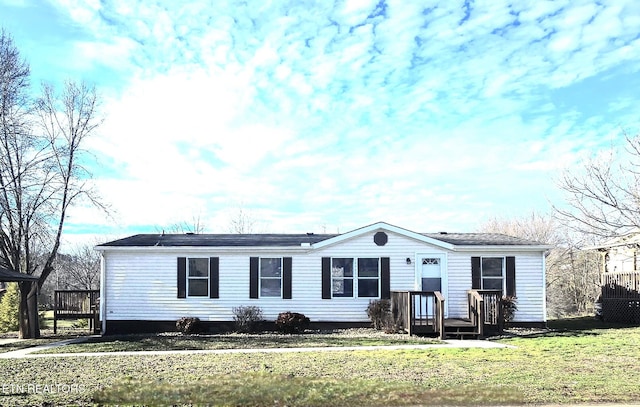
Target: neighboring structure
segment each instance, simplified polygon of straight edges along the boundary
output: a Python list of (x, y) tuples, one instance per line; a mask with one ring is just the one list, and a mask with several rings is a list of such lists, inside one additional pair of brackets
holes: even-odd
[(6, 291), (6, 282), (16, 282), (18, 283), (27, 281), (36, 282), (39, 277), (17, 272), (0, 266), (0, 299)]
[(640, 233), (636, 232), (609, 240), (600, 245), (588, 249), (597, 249), (602, 255), (601, 292), (601, 315), (604, 320), (610, 322), (640, 323), (640, 262), (639, 258), (640, 240)]
[(16, 282), (33, 281), (37, 281), (39, 278), (36, 276), (26, 274), (17, 272), (0, 266), (0, 282)]
[(551, 246), (498, 234), (418, 233), (381, 222), (342, 234), (151, 234), (137, 235), (96, 246), (102, 254), (100, 312), (103, 333), (174, 329), (176, 319), (187, 316), (197, 317), (213, 325), (233, 322), (233, 307), (253, 305), (261, 307), (267, 320), (274, 320), (281, 311), (303, 312), (313, 323), (341, 324), (348, 325), (368, 323), (366, 308), (371, 300), (390, 297), (394, 291), (438, 291), (444, 299), (444, 318), (465, 318), (469, 315), (468, 290), (497, 290), (501, 293), (518, 296), (518, 307), (514, 323), (544, 325), (546, 321), (545, 280), (545, 252)]

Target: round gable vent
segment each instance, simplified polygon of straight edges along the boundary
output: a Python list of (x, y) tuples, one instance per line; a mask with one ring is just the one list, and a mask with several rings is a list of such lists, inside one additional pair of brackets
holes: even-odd
[(374, 239), (373, 239), (376, 245), (380, 246), (384, 246), (388, 241), (388, 237), (386, 233), (384, 232), (378, 232), (374, 235)]

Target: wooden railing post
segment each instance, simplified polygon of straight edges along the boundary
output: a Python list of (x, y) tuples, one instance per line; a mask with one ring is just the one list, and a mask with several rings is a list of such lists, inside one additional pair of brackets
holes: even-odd
[(435, 314), (436, 322), (436, 327), (439, 334), (439, 338), (443, 340), (446, 338), (445, 325), (445, 299), (439, 291), (435, 291), (434, 294), (434, 307), (436, 311), (436, 316)]
[(408, 321), (409, 319), (408, 328), (408, 334), (411, 336), (413, 333), (414, 316), (414, 300), (413, 293), (409, 292), (407, 296), (408, 297), (409, 307), (408, 305), (409, 310), (409, 314)]
[(57, 317), (58, 299), (58, 293), (56, 292), (54, 292), (54, 335), (57, 334)]
[(497, 301), (498, 324), (498, 329), (501, 334), (504, 331), (505, 321), (504, 322), (503, 306), (501, 298), (498, 298)]
[(479, 310), (478, 321), (477, 333), (479, 338), (483, 338), (484, 334), (485, 317), (484, 300), (480, 295), (477, 304), (478, 304), (477, 309)]

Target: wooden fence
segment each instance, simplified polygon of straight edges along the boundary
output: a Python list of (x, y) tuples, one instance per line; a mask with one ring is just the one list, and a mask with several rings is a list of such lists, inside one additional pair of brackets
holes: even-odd
[(67, 319), (88, 319), (90, 331), (95, 332), (99, 330), (99, 290), (56, 290), (54, 293), (54, 334), (57, 333), (57, 321)]

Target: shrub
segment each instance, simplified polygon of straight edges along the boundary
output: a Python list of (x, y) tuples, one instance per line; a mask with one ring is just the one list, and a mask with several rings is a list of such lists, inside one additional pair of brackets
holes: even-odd
[(20, 295), (17, 283), (8, 283), (4, 294), (0, 300), (0, 332), (9, 332), (18, 330), (19, 326), (19, 307)]
[(88, 328), (89, 326), (89, 320), (87, 319), (77, 319), (72, 325), (73, 328)]
[(515, 311), (517, 311), (517, 297), (513, 296), (503, 296), (501, 299), (502, 314), (503, 320), (506, 323), (512, 321), (515, 315)]
[(201, 326), (201, 322), (199, 318), (195, 317), (183, 317), (176, 322), (176, 329), (183, 334), (187, 335), (196, 333), (200, 332)]
[(370, 301), (367, 310), (367, 314), (376, 330), (387, 329), (391, 324), (391, 305), (390, 300), (386, 299), (381, 299), (379, 300), (374, 300)]
[(261, 308), (256, 306), (241, 306), (239, 307), (234, 307), (232, 311), (234, 315), (234, 319), (236, 330), (239, 332), (255, 332), (260, 324), (263, 320), (263, 313)]
[(291, 334), (296, 333), (303, 333), (308, 327), (311, 321), (304, 314), (287, 311), (279, 314), (277, 318), (275, 323), (278, 330), (282, 332)]

